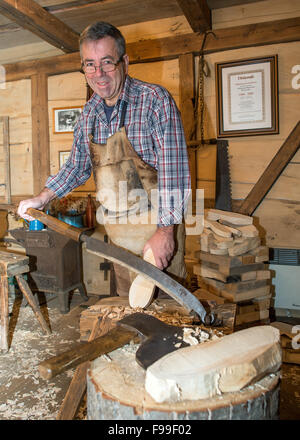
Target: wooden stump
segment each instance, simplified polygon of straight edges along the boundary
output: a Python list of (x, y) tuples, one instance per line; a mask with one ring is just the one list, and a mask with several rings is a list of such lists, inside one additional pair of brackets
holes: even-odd
[(193, 401), (189, 400), (173, 403), (156, 403), (145, 390), (145, 371), (135, 362), (135, 352), (138, 345), (128, 345), (112, 352), (107, 356), (100, 357), (91, 363), (87, 375), (87, 420), (208, 420), (212, 419), (227, 420), (270, 420), (278, 419), (279, 397), (279, 383), (280, 373), (270, 374), (254, 384), (238, 392), (225, 393), (214, 398), (197, 400)]

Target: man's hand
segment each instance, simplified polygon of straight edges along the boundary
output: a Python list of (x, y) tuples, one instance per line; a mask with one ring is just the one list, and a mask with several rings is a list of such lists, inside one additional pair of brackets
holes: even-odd
[(56, 197), (56, 194), (51, 190), (47, 188), (44, 188), (39, 195), (33, 198), (28, 199), (21, 201), (18, 207), (18, 212), (17, 210), (18, 215), (28, 221), (30, 221), (34, 220), (34, 218), (26, 214), (26, 212), (28, 208), (43, 209), (48, 202)]
[(156, 232), (152, 236), (145, 244), (143, 252), (145, 253), (149, 247), (151, 247), (155, 260), (157, 267), (162, 270), (168, 266), (169, 262), (173, 256), (175, 247), (174, 232), (174, 226), (174, 225), (157, 228)]

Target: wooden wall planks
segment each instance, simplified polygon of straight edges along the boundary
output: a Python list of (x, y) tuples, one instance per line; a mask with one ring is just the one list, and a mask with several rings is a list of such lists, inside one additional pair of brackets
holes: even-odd
[[(300, 91), (292, 88), (292, 67), (296, 64), (299, 51), (299, 42), (253, 47), (210, 54), (204, 56), (210, 68), (210, 77), (205, 80), (205, 137), (212, 138), (216, 136), (215, 80), (214, 63), (277, 54), (279, 58), (279, 96), (280, 134), (271, 136), (255, 136), (229, 139), (229, 145), (233, 199), (243, 199), (249, 192), (280, 147), (299, 118), (300, 103), (299, 96)], [(6, 84), (6, 90), (1, 90), (0, 115), (8, 114), (10, 118), (11, 166), (13, 171), (12, 194), (15, 196), (33, 193), (32, 167), (31, 88), (29, 79)], [(298, 151), (254, 215), (259, 215), (262, 227), (266, 228), (268, 244), (282, 246), (291, 245), (294, 240), (284, 238), (284, 231), (287, 217), (290, 225), (299, 223), (300, 154)], [(48, 107), (50, 150), (50, 174), (58, 172), (58, 151), (66, 151), (71, 148), (72, 135), (52, 134), (52, 108), (83, 104), (85, 100), (85, 80), (79, 72), (48, 77)], [(278, 0), (273, 1), (271, 10), (269, 0), (255, 4), (216, 10), (213, 14), (213, 25), (215, 29), (262, 21), (299, 16), (299, 2), (295, 0), (288, 0), (283, 4)], [(171, 92), (180, 108), (179, 61), (175, 60), (130, 65), (130, 74), (144, 80), (161, 84)], [(181, 16), (127, 26), (121, 29), (129, 42), (146, 39), (164, 38), (189, 33), (190, 28), (185, 18)], [(197, 187), (205, 189), (206, 198), (213, 198), (215, 189), (215, 146), (208, 146), (197, 150)], [(87, 192), (93, 190), (93, 184), (89, 182), (86, 186), (78, 190)], [(26, 48), (21, 46), (19, 56), (27, 57), (28, 53)], [(293, 233), (296, 238), (295, 247), (300, 246), (296, 229)], [(45, 43), (41, 43), (41, 51), (48, 51)], [(198, 58), (195, 57), (195, 66), (197, 71)]]

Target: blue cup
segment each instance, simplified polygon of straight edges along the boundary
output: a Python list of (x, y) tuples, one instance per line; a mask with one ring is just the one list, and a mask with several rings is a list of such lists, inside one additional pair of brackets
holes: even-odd
[(38, 220), (35, 219), (35, 220), (29, 222), (29, 230), (32, 231), (39, 231), (44, 229), (44, 224)]

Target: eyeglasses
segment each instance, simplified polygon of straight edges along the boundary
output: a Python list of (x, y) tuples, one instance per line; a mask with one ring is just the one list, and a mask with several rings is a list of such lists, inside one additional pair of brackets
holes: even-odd
[(115, 71), (118, 65), (122, 60), (123, 58), (123, 54), (118, 61), (116, 63), (109, 60), (105, 60), (103, 61), (98, 65), (96, 65), (93, 61), (89, 62), (90, 61), (82, 63), (82, 68), (84, 72), (88, 74), (92, 74), (96, 72), (97, 68), (101, 69), (102, 72), (106, 73), (110, 72)]

